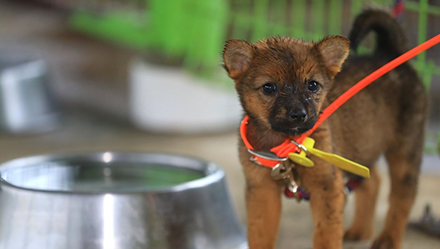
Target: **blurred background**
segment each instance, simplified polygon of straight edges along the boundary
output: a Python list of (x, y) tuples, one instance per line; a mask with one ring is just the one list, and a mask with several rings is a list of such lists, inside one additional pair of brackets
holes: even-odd
[[(48, 0), (0, 0), (0, 162), (29, 155), (77, 151), (112, 151), (163, 152), (187, 155), (215, 162), (225, 169), (231, 196), (241, 222), (245, 225), (245, 215), (243, 195), (244, 183), (236, 149), (238, 137), (236, 133), (242, 112), (231, 82), (221, 66), (221, 54), (225, 39), (236, 38), (254, 41), (271, 35), (292, 36), (309, 41), (320, 39), (326, 35), (347, 35), (354, 16), (361, 11), (365, 4), (387, 9), (401, 22), (409, 39), (410, 48), (440, 33), (440, 0), (385, 1), (319, 0)], [(426, 204), (432, 204), (434, 215), (440, 216), (440, 199), (435, 191), (439, 188), (440, 162), (437, 154), (440, 123), (440, 45), (412, 60), (430, 94), (430, 115), (426, 141), (420, 193), (411, 217), (414, 223), (421, 217)], [(307, 205), (285, 200), (278, 248), (307, 248), (311, 246), (311, 220)], [(414, 229), (409, 229), (404, 248), (439, 248), (440, 240)], [(387, 180), (385, 176), (378, 213), (377, 228), (381, 226), (386, 209)], [(353, 208), (351, 197), (347, 206), (346, 224), (350, 223)], [(373, 38), (369, 37), (360, 51), (367, 54), (372, 44)], [(364, 244), (347, 245), (347, 248), (366, 248)]]

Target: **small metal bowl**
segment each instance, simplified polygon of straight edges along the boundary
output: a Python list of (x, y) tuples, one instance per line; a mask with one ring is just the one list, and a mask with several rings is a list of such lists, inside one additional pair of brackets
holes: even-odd
[(225, 176), (223, 170), (214, 164), (180, 156), (171, 155), (103, 152), (94, 153), (36, 156), (14, 160), (0, 165), (0, 249), (57, 249), (61, 248), (108, 249), (143, 249), (147, 248), (174, 249), (206, 249), (213, 248), (220, 249), (247, 248), (247, 243), (232, 206), (225, 184)]
[(47, 132), (56, 129), (60, 124), (61, 120), (61, 116), (59, 108), (49, 83), (48, 69), (46, 63), (40, 59), (31, 59), (18, 56), (0, 56), (0, 132), (16, 134), (29, 134)]

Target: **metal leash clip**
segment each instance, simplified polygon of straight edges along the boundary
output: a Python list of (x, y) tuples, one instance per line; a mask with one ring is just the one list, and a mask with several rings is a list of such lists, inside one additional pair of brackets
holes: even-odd
[(286, 167), (283, 162), (287, 161), (289, 159), (286, 157), (280, 157), (276, 155), (276, 154), (272, 152), (262, 151), (256, 151), (249, 149), (248, 148), (248, 152), (253, 156), (251, 156), (250, 161), (251, 161), (259, 165), (261, 165), (261, 164), (254, 156), (258, 157), (264, 159), (274, 161), (278, 161), (279, 163), (277, 164), (272, 168), (271, 175), (274, 180), (280, 180), (287, 179), (289, 176), (290, 171), (291, 173), (291, 169), (290, 167)]
[(294, 196), (297, 202), (301, 202), (302, 201), (302, 197), (298, 194), (298, 190), (299, 188), (295, 181), (293, 179), (289, 179), (290, 181), (287, 185), (287, 190), (294, 194)]
[(275, 180), (282, 180), (290, 178), (290, 173), (292, 169), (291, 167), (287, 167), (283, 164), (285, 163), (279, 163), (273, 167), (271, 173), (272, 178)]
[[(286, 191), (290, 192), (291, 194), (287, 195), (290, 197), (294, 197), (295, 198), (297, 202), (301, 202), (302, 198), (298, 193), (299, 187), (295, 181), (292, 174), (286, 174), (284, 180), (286, 188), (285, 192)], [(289, 170), (289, 171), (290, 172), (292, 170)], [(292, 193), (293, 195), (293, 196), (291, 195)], [(293, 168), (289, 168), (291, 169)]]
[(287, 187), (289, 190), (290, 191), (295, 194), (298, 190), (298, 186), (294, 180), (292, 179), (290, 179), (290, 181), (287, 186)]

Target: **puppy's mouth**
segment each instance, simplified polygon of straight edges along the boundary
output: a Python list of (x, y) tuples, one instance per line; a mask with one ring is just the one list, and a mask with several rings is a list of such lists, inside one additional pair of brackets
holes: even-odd
[(289, 136), (297, 136), (302, 134), (308, 131), (313, 128), (314, 123), (311, 125), (307, 125), (299, 127), (289, 127), (285, 126), (271, 125), (271, 128), (275, 131), (283, 133)]

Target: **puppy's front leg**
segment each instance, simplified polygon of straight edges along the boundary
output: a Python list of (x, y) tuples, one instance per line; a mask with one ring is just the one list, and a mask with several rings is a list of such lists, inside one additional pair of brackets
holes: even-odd
[(341, 171), (325, 163), (320, 163), (315, 165), (315, 170), (320, 170), (319, 174), (325, 171), (332, 171), (325, 174), (313, 175), (313, 179), (309, 180), (307, 185), (310, 195), (310, 205), (314, 222), (313, 247), (315, 249), (338, 249), (342, 248), (343, 232), (343, 219), (344, 197), (342, 175)]
[(246, 162), (243, 164), (246, 177), (246, 198), (247, 220), (247, 234), (249, 246), (250, 249), (266, 249), (275, 248), (275, 244), (279, 226), (279, 222), (281, 210), (281, 188), (279, 184), (271, 178), (270, 169), (264, 168), (256, 165), (250, 162)]

